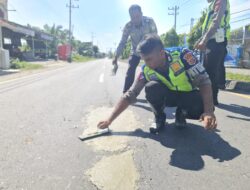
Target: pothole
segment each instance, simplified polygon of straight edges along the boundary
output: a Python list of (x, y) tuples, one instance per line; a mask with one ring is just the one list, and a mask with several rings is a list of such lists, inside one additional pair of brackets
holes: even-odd
[[(124, 112), (111, 124), (110, 129), (111, 129), (113, 133), (112, 135), (99, 137), (89, 140), (86, 141), (87, 145), (91, 146), (95, 151), (105, 151), (114, 152), (118, 151), (125, 150), (128, 145), (128, 141), (133, 137), (129, 135), (129, 134), (134, 132), (136, 129), (141, 128), (141, 124), (136, 120), (136, 118), (131, 110), (127, 110)], [(113, 110), (113, 108), (101, 107), (102, 108), (97, 108), (90, 111), (88, 115), (85, 117), (83, 122), (87, 124), (87, 127), (84, 129), (83, 134), (87, 134), (89, 133), (96, 132), (98, 122), (107, 118)]]
[(94, 165), (94, 167), (90, 169), (85, 173), (89, 178), (92, 183), (97, 187), (102, 190), (133, 190), (137, 189), (136, 183), (139, 179), (139, 174), (136, 168), (133, 158), (133, 152), (131, 149), (130, 151), (124, 152), (120, 154), (104, 157), (98, 162)]

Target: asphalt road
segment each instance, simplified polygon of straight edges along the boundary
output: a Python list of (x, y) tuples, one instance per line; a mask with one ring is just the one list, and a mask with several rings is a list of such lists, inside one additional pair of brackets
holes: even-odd
[(70, 189), (74, 190), (117, 189), (163, 190), (168, 189), (198, 190), (217, 189), (237, 189), (246, 190), (250, 187), (250, 95), (225, 92), (220, 92), (220, 99), (221, 105), (215, 110), (219, 122), (218, 131), (214, 132), (205, 131), (199, 122), (188, 120), (189, 125), (186, 129), (179, 131), (172, 124), (174, 116), (174, 108), (167, 108), (168, 124), (162, 133), (156, 136), (148, 133), (148, 128), (152, 124), (153, 116), (148, 105), (145, 101), (144, 92), (140, 95), (137, 103), (129, 108), (114, 125), (114, 131), (113, 135), (96, 139), (89, 142), (82, 142), (77, 137), (85, 130), (91, 128), (95, 129), (94, 123), (104, 118), (121, 95), (126, 71), (126, 64), (122, 63), (115, 77), (110, 76), (111, 60), (105, 59), (81, 64), (71, 64), (61, 68), (0, 83), (0, 190), (8, 189), (13, 190), (19, 189), (54, 190)]

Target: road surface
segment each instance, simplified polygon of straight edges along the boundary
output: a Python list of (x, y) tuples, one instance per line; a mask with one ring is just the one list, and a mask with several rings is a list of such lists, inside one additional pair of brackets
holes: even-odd
[(99, 138), (86, 142), (81, 141), (76, 137), (84, 132), (94, 130), (98, 121), (104, 119), (112, 109), (111, 108), (121, 96), (127, 64), (121, 63), (116, 77), (110, 76), (111, 60), (105, 59), (80, 64), (70, 64), (65, 67), (0, 83), (0, 190), (33, 189), (39, 190), (70, 189), (74, 190), (117, 189), (163, 190), (168, 189), (198, 190), (217, 189), (237, 189), (246, 190), (250, 187), (250, 96), (246, 94), (239, 94), (227, 92), (220, 92), (220, 107), (216, 108), (216, 114), (219, 122), (218, 131), (214, 132), (208, 132), (204, 130), (199, 122), (188, 120), (189, 126), (183, 130), (178, 130), (173, 127), (174, 108), (166, 108), (168, 123), (162, 133), (156, 136), (148, 133), (148, 129), (153, 122), (153, 115), (144, 97), (144, 91), (140, 95), (136, 104), (132, 106), (115, 122), (111, 126), (114, 135)]

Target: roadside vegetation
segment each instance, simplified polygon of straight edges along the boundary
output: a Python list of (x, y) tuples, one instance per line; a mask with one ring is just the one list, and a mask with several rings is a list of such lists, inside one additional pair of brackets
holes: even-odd
[(28, 70), (40, 69), (44, 67), (44, 66), (40, 64), (36, 64), (23, 61), (21, 61), (18, 59), (14, 59), (12, 60), (11, 61), (11, 68), (13, 69)]
[(226, 76), (227, 80), (233, 80), (246, 82), (250, 82), (250, 75), (237, 74), (233, 73), (227, 73)]
[(83, 56), (78, 54), (74, 54), (72, 57), (72, 61), (75, 62), (80, 63), (87, 62), (93, 60), (95, 60), (95, 58), (87, 56)]

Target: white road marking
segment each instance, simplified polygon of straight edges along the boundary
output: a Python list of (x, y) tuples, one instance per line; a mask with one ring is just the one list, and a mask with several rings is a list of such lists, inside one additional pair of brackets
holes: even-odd
[(230, 94), (238, 96), (244, 98), (250, 99), (250, 96), (248, 95), (241, 94), (232, 92), (227, 92)]
[(106, 70), (106, 60), (103, 65), (103, 71), (104, 69), (103, 74), (102, 72), (99, 78), (99, 82), (102, 83), (104, 82), (104, 78), (105, 74), (104, 74)]
[(43, 70), (37, 73), (31, 74), (26, 75), (28, 76), (23, 76), (12, 79), (8, 79), (3, 81), (0, 81), (0, 85), (3, 84), (5, 84), (10, 83), (15, 81), (19, 81), (23, 79), (26, 79), (31, 78), (31, 79), (35, 76), (41, 76), (45, 74), (49, 74), (47, 73), (51, 71), (52, 72), (57, 70), (64, 69), (64, 67), (59, 67), (61, 68), (57, 68), (52, 70)]
[(99, 82), (102, 83), (104, 82), (104, 73), (102, 73), (99, 78)]

